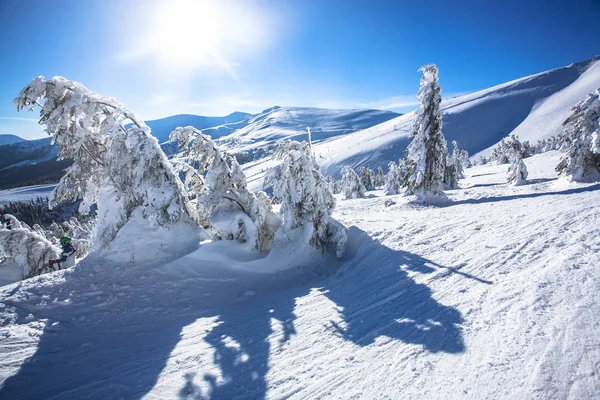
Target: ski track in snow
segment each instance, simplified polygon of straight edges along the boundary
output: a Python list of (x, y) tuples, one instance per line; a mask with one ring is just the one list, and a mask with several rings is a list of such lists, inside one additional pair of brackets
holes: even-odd
[[(401, 196), (383, 196), (380, 191), (370, 192), (367, 199), (338, 201), (335, 216), (349, 228), (348, 254), (342, 262), (300, 249), (285, 249), (264, 258), (249, 258), (232, 243), (205, 244), (193, 253), (163, 266), (118, 265), (99, 256), (89, 257), (71, 270), (49, 274), (0, 288), (0, 399), (208, 398), (229, 399), (283, 398), (340, 399), (391, 398), (413, 399), (486, 398), (595, 398), (600, 394), (600, 304), (596, 301), (600, 286), (600, 233), (599, 182), (565, 184), (553, 176), (559, 154), (552, 152), (526, 159), (531, 185), (508, 187), (504, 182), (507, 165), (469, 168), (460, 189), (448, 191), (451, 202), (436, 207), (413, 203)], [(223, 253), (235, 252), (230, 262)]]

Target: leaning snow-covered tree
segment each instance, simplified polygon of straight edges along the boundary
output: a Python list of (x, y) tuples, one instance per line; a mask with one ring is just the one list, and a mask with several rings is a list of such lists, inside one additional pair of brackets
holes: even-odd
[(438, 70), (435, 64), (429, 64), (418, 69), (423, 72), (417, 97), (420, 105), (417, 111), (412, 131), (413, 141), (408, 145), (406, 158), (407, 172), (404, 183), (408, 195), (413, 194), (422, 200), (432, 197), (444, 196), (442, 184), (447, 154), (447, 144), (442, 132), (442, 120), (440, 108), (441, 98), (441, 88), (438, 82)]
[(565, 176), (575, 180), (579, 180), (593, 171), (600, 171), (600, 87), (592, 94), (588, 94), (587, 98), (583, 100), (571, 109), (571, 115), (562, 123), (565, 127), (564, 133), (561, 137), (561, 142), (559, 146), (567, 149), (556, 169), (561, 176)]
[(270, 198), (263, 193), (253, 194), (247, 188), (246, 177), (237, 161), (234, 157), (224, 157), (210, 137), (191, 127), (177, 127), (170, 135), (171, 141), (177, 141), (180, 148), (185, 151), (185, 161), (177, 164), (185, 173), (185, 184), (196, 197), (199, 221), (205, 227), (213, 230), (216, 239), (238, 240), (250, 243), (253, 250), (270, 251), (273, 238), (279, 223), (277, 216), (272, 210)]
[(264, 187), (272, 187), (274, 195), (282, 199), (280, 212), (282, 219), (282, 225), (280, 231), (289, 238), (300, 236), (301, 240), (308, 237), (308, 244), (319, 249), (335, 248), (337, 257), (343, 256), (345, 249), (346, 237), (345, 228), (330, 216), (336, 203), (326, 179), (321, 173), (309, 144), (305, 142), (285, 141), (279, 144), (274, 154), (275, 158), (282, 161), (279, 165), (268, 170), (265, 176)]
[(41, 234), (26, 227), (12, 215), (6, 214), (1, 219), (5, 222), (0, 222), (0, 259), (8, 259), (20, 265), (23, 269), (23, 278), (27, 278), (39, 275), (48, 272), (48, 264), (49, 260), (59, 258), (60, 252), (59, 248), (55, 246)]
[[(18, 110), (40, 107), (40, 123), (46, 126), (45, 130), (60, 147), (59, 157), (72, 159), (73, 163), (54, 190), (50, 200), (51, 207), (64, 200), (72, 201), (82, 198), (80, 213), (88, 213), (92, 204), (97, 204), (97, 223), (95, 227), (94, 248), (104, 249), (109, 246), (119, 231), (135, 213), (141, 215), (153, 226), (167, 226), (180, 222), (192, 224), (192, 213), (184, 188), (150, 130), (140, 118), (113, 98), (107, 97), (91, 92), (81, 84), (61, 77), (55, 77), (47, 81), (42, 77), (38, 77), (22, 90), (14, 102)], [(126, 130), (125, 125), (129, 121), (134, 124)]]
[(342, 190), (344, 194), (346, 199), (364, 198), (366, 190), (360, 179), (359, 175), (349, 166), (344, 166), (341, 170), (341, 180)]

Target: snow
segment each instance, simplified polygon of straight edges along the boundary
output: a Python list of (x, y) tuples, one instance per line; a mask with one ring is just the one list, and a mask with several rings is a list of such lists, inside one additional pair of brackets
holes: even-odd
[(38, 198), (39, 197), (48, 197), (52, 191), (56, 186), (56, 184), (46, 184), (42, 185), (38, 185), (4, 190), (0, 190), (0, 205), (7, 204), (11, 202), (23, 202)]
[[(557, 179), (554, 169), (560, 154), (553, 151), (525, 159), (529, 184), (515, 187), (505, 183), (507, 165), (467, 168), (459, 189), (446, 191), (449, 201), (437, 207), (414, 203), (401, 195), (383, 196), (382, 190), (369, 192), (366, 199), (342, 200), (340, 193), (334, 216), (348, 228), (347, 254), (341, 261), (302, 246), (277, 244), (269, 255), (249, 251), (235, 242), (205, 242), (191, 246), (193, 239), (179, 249), (157, 249), (157, 240), (145, 241), (143, 232), (131, 242), (149, 254), (146, 261), (90, 256), (71, 269), (48, 274), (0, 288), (0, 398), (140, 398), (157, 399), (174, 398), (391, 398), (414, 399), (484, 398), (594, 398), (600, 393), (599, 304), (594, 294), (600, 291), (600, 209), (598, 205), (599, 182), (575, 183)], [(171, 232), (184, 239), (183, 231)]]

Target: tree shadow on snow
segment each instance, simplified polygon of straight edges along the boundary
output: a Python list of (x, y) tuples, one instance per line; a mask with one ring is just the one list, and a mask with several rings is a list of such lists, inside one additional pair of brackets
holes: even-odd
[(535, 198), (544, 196), (576, 194), (600, 190), (600, 184), (596, 184), (594, 185), (564, 190), (563, 191), (543, 192), (522, 194), (510, 195), (506, 196), (486, 197), (453, 201), (440, 205), (443, 207), (449, 207), (464, 204), (478, 204), (521, 199)]
[[(329, 321), (334, 331), (345, 339), (362, 346), (370, 345), (379, 337), (384, 336), (407, 343), (422, 345), (425, 350), (432, 352), (461, 353), (465, 350), (460, 327), (463, 320), (458, 310), (440, 303), (432, 296), (432, 292), (427, 285), (417, 283), (409, 277), (407, 270), (428, 274), (440, 269), (446, 269), (449, 273), (458, 272), (456, 268), (442, 266), (418, 255), (400, 250), (393, 250), (370, 238), (366, 233), (355, 227), (349, 229), (349, 249), (351, 258), (340, 272), (330, 280), (323, 290), (326, 296), (337, 304), (342, 322)], [(483, 283), (491, 283), (461, 272), (460, 274)]]
[[(34, 354), (23, 362), (19, 371), (5, 381), (0, 390), (0, 398), (38, 399), (43, 398), (141, 398), (153, 389), (178, 343), (184, 339), (182, 329), (204, 317), (218, 317), (207, 332), (193, 332), (199, 339), (175, 360), (181, 367), (167, 369), (172, 374), (180, 373), (185, 382), (177, 394), (184, 399), (219, 399), (242, 398), (261, 399), (267, 396), (270, 359), (275, 346), (284, 349), (288, 341), (296, 335), (296, 300), (316, 290), (336, 304), (340, 319), (322, 322), (335, 335), (360, 346), (368, 346), (382, 336), (409, 344), (421, 345), (426, 352), (462, 353), (465, 349), (460, 328), (462, 317), (456, 309), (439, 303), (426, 285), (417, 283), (409, 276), (409, 272), (428, 274), (441, 269), (473, 279), (477, 278), (458, 271), (461, 267), (444, 267), (412, 253), (388, 248), (356, 227), (349, 229), (348, 253), (342, 267), (333, 276), (304, 275), (301, 267), (271, 276), (267, 285), (263, 275), (237, 283), (217, 268), (204, 271), (197, 284), (210, 281), (199, 290), (194, 281), (182, 286), (172, 279), (157, 280), (141, 274), (138, 288), (119, 287), (126, 276), (102, 271), (107, 266), (95, 265), (93, 260), (65, 275), (64, 282), (40, 288), (50, 299), (71, 297), (78, 303), (67, 302), (50, 313), (43, 306), (18, 311), (24, 318), (16, 323), (26, 324), (29, 312), (48, 321)], [(239, 296), (252, 285), (259, 287), (249, 300)], [(98, 273), (98, 287), (89, 287), (90, 273)], [(202, 341), (210, 346), (211, 360), (199, 349)], [(222, 300), (226, 295), (238, 299), (222, 304), (213, 298)], [(333, 259), (327, 262), (335, 269), (342, 264)], [(140, 288), (147, 289), (146, 295), (140, 295)], [(85, 280), (87, 286), (77, 283)], [(18, 308), (26, 305), (11, 304)], [(201, 358), (194, 364), (194, 357)]]

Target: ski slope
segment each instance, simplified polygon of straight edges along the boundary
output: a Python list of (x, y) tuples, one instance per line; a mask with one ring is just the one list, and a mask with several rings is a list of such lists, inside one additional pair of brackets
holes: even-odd
[[(369, 192), (368, 199), (340, 200), (334, 215), (350, 229), (346, 259), (340, 261), (301, 247), (279, 247), (267, 256), (249, 253), (240, 245), (228, 242), (206, 243), (178, 255), (165, 248), (163, 256), (172, 260), (140, 263), (97, 255), (86, 259), (70, 270), (49, 274), (0, 288), (0, 398), (30, 399), (180, 398), (189, 399), (305, 398), (416, 399), (483, 398), (579, 399), (597, 397), (600, 392), (600, 307), (595, 294), (600, 291), (600, 233), (599, 182), (569, 183), (557, 180), (553, 169), (560, 155), (552, 152), (526, 159), (531, 185), (514, 187), (504, 184), (506, 166), (482, 166), (469, 169), (460, 189), (448, 191), (451, 202), (439, 207), (416, 204), (401, 196), (383, 196), (380, 191)], [(156, 242), (145, 244), (156, 255)]]

